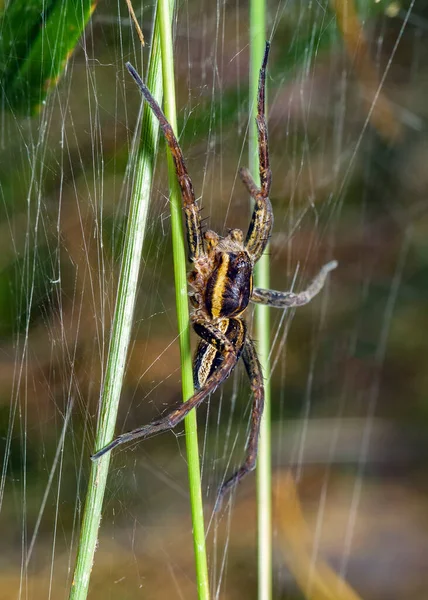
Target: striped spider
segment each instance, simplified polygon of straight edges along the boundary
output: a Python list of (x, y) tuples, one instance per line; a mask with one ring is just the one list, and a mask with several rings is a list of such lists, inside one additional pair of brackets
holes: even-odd
[(241, 356), (246, 367), (253, 395), (251, 426), (244, 464), (220, 487), (219, 500), (256, 466), (259, 432), (264, 403), (263, 374), (254, 343), (248, 334), (243, 315), (250, 301), (280, 308), (301, 306), (308, 303), (322, 288), (329, 272), (338, 266), (336, 260), (327, 263), (305, 291), (296, 293), (253, 288), (253, 270), (264, 251), (272, 231), (273, 215), (269, 194), (271, 179), (265, 111), (265, 75), (270, 45), (267, 41), (259, 78), (257, 112), (260, 187), (255, 183), (248, 169), (240, 169), (240, 176), (255, 204), (246, 239), (240, 229), (232, 229), (225, 238), (210, 230), (202, 233), (200, 212), (180, 146), (167, 119), (136, 71), (128, 62), (126, 66), (158, 120), (173, 158), (183, 201), (190, 261), (193, 267), (188, 277), (191, 288), (190, 300), (193, 307), (191, 318), (192, 326), (200, 338), (194, 360), (194, 381), (196, 392), (189, 400), (172, 409), (166, 415), (130, 432), (121, 434), (91, 457), (95, 460), (118, 445), (172, 429), (180, 423), (190, 411), (197, 407), (228, 378)]

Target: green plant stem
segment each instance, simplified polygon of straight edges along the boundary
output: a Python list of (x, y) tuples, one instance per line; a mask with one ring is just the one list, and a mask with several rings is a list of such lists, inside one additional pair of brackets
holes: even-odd
[[(255, 326), (258, 352), (263, 372), (265, 385), (265, 404), (261, 427), (258, 455), (257, 482), (258, 558), (258, 600), (270, 600), (272, 596), (272, 528), (271, 505), (271, 450), (270, 411), (270, 364), (269, 360), (270, 342), (270, 329), (269, 306), (257, 305), (255, 311)], [(256, 107), (259, 74), (265, 48), (266, 35), (265, 30), (265, 18), (266, 6), (264, 0), (252, 0), (250, 6), (250, 106)], [(259, 169), (257, 129), (253, 113), (250, 124), (249, 139), (249, 162), (251, 170), (256, 182), (259, 182)], [(255, 286), (269, 289), (269, 259), (266, 252), (256, 265), (255, 276)]]
[[(141, 134), (142, 141), (140, 145), (135, 167), (135, 177), (125, 237), (121, 269), (108, 358), (95, 445), (96, 450), (101, 448), (113, 438), (130, 337), (138, 282), (138, 275), (147, 218), (158, 138), (159, 124), (146, 104), (143, 114)], [(110, 461), (110, 453), (108, 453), (92, 464), (85, 505), (74, 575), (70, 596), (70, 600), (84, 600), (87, 596), (101, 517), (102, 506)], [(161, 55), (157, 32), (159, 28), (157, 16), (147, 78), (148, 85), (154, 97), (160, 102), (162, 96)]]
[[(171, 155), (168, 151), (168, 166), (170, 193), (172, 239), (177, 316), (181, 365), (183, 401), (187, 400), (194, 394), (192, 363), (192, 357), (190, 345), (190, 325), (188, 307), (186, 260), (185, 243), (182, 225), (182, 203), (175, 170)], [(193, 410), (185, 419), (186, 447), (188, 463), (189, 485), (198, 594), (199, 599), (209, 600), (209, 585), (205, 539), (204, 519), (201, 489), (199, 456), (197, 432), (196, 411)], [(160, 31), (161, 36), (165, 115), (177, 135), (177, 122), (176, 115), (173, 52), (171, 29), (171, 23), (168, 0), (159, 0)]]

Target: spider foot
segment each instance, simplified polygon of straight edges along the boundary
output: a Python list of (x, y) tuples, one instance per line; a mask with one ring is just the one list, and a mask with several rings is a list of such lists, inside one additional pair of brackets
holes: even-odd
[(321, 272), (323, 274), (327, 274), (331, 271), (337, 268), (339, 263), (338, 262), (337, 260), (333, 260), (329, 262), (322, 267)]
[(235, 488), (245, 476), (254, 470), (256, 464), (248, 466), (249, 465), (244, 465), (235, 473), (227, 480), (222, 484), (218, 492), (218, 493), (214, 509), (214, 512), (217, 512), (221, 509), (225, 496)]
[(115, 438), (115, 439), (92, 455), (90, 456), (91, 460), (95, 462), (101, 458), (101, 457), (109, 452), (118, 445), (122, 443), (120, 439), (121, 438)]
[(139, 439), (144, 439), (154, 434), (168, 429), (172, 429), (176, 424), (171, 422), (168, 416), (166, 418), (153, 421), (149, 424), (142, 427), (120, 435), (111, 441), (110, 443), (103, 447), (90, 457), (92, 461), (96, 461), (119, 445)]

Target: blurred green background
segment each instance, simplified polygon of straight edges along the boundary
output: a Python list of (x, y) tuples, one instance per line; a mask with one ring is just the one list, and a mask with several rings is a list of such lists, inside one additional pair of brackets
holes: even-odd
[[(268, 77), (269, 128), (275, 226), (270, 248), (273, 289), (303, 289), (326, 261), (334, 257), (340, 262), (322, 293), (308, 307), (285, 312), (272, 309), (272, 354), (274, 499), (278, 496), (285, 471), (295, 475), (307, 522), (313, 534), (312, 556), (325, 558), (366, 599), (427, 598), (428, 496), (425, 459), (428, 442), (427, 296), (428, 284), (427, 162), (428, 8), (425, 2), (361, 2), (357, 5), (381, 95), (392, 111), (382, 131), (371, 118), (371, 104), (358, 67), (358, 55), (347, 52), (331, 5), (297, 1), (269, 3), (267, 19), (272, 46)], [(105, 1), (97, 6), (59, 81), (45, 98), (27, 96), (14, 68), (34, 51), (34, 31), (19, 31), (24, 42), (11, 63), (4, 45), (14, 29), (7, 20), (8, 3), (2, 6), (2, 106), (0, 132), (0, 441), (4, 458), (0, 489), (0, 598), (63, 598), (70, 587), (105, 363), (132, 175), (127, 170), (141, 99), (123, 64), (129, 59), (144, 75), (148, 56), (133, 31), (125, 3)], [(221, 234), (234, 227), (246, 229), (250, 215), (248, 197), (236, 173), (247, 162), (248, 92), (248, 4), (239, 0), (228, 3), (189, 0), (178, 5), (174, 22), (175, 64), (180, 142), (209, 226)], [(114, 453), (89, 598), (196, 598), (183, 435), (182, 428)], [(248, 477), (222, 513), (212, 514), (218, 484), (242, 461), (250, 414), (250, 394), (242, 367), (198, 412), (212, 593), (219, 598), (256, 598), (255, 477)], [(152, 197), (133, 336), (117, 429), (119, 433), (145, 423), (180, 398), (180, 373), (175, 315), (165, 148), (162, 140)], [(283, 507), (274, 505), (274, 598), (304, 598), (289, 572), (280, 526)], [(133, 3), (149, 45), (152, 27), (153, 4)], [(49, 63), (48, 44), (39, 53)]]

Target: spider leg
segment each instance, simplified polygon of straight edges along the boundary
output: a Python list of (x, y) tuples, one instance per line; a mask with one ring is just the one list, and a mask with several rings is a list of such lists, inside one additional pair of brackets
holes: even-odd
[(198, 407), (204, 400), (209, 395), (214, 392), (217, 388), (230, 374), (236, 365), (237, 357), (235, 353), (229, 352), (224, 354), (224, 359), (221, 366), (208, 378), (203, 387), (194, 394), (190, 399), (183, 403), (181, 403), (164, 416), (158, 419), (154, 420), (149, 424), (120, 435), (111, 442), (96, 452), (91, 458), (94, 462), (102, 456), (110, 451), (117, 446), (129, 442), (142, 438), (146, 438), (159, 433), (175, 428), (187, 415), (191, 410)]
[(196, 202), (192, 182), (187, 170), (182, 152), (177, 139), (171, 126), (160, 107), (132, 65), (127, 61), (126, 66), (129, 72), (137, 84), (142, 94), (158, 120), (171, 153), (174, 163), (183, 201), (185, 215), (190, 262), (197, 259), (204, 254), (204, 243), (201, 228), (201, 223), (200, 210)]
[(277, 291), (273, 290), (257, 288), (254, 289), (251, 297), (251, 301), (257, 303), (281, 308), (301, 306), (308, 303), (320, 292), (324, 285), (329, 272), (335, 269), (338, 265), (337, 261), (331, 261), (323, 266), (318, 274), (309, 285), (307, 289), (299, 293)]
[(255, 468), (257, 459), (259, 434), (262, 415), (264, 407), (264, 389), (262, 369), (257, 354), (254, 343), (248, 336), (242, 353), (242, 357), (250, 380), (251, 389), (254, 397), (253, 401), (251, 419), (251, 427), (246, 450), (246, 458), (243, 464), (220, 488), (216, 504), (216, 510), (220, 507), (225, 495), (234, 487), (249, 473)]
[(259, 165), (260, 188), (254, 181), (248, 169), (240, 169), (240, 177), (255, 202), (255, 206), (245, 242), (246, 249), (256, 262), (262, 256), (270, 236), (273, 224), (273, 212), (269, 197), (271, 182), (271, 171), (269, 161), (268, 137), (265, 110), (265, 86), (266, 68), (270, 46), (269, 42), (266, 42), (265, 53), (259, 77), (257, 112), (256, 120), (258, 133)]
[(201, 338), (196, 351), (193, 364), (193, 370), (195, 389), (203, 388), (207, 380), (222, 365), (224, 358), (226, 352), (233, 352), (237, 360), (239, 359), (246, 340), (246, 324), (244, 320), (239, 318), (230, 318), (228, 319), (222, 319), (217, 326), (209, 322), (199, 321), (195, 330)]
[(226, 335), (229, 325), (236, 322), (240, 323), (240, 325), (242, 340), (242, 344), (244, 340), (246, 331), (244, 321), (236, 319), (230, 319), (224, 318), (217, 324), (210, 321), (203, 317), (198, 316), (197, 313), (193, 313), (191, 317), (192, 325), (197, 335), (221, 352), (235, 352), (236, 347), (236, 343), (232, 342)]

